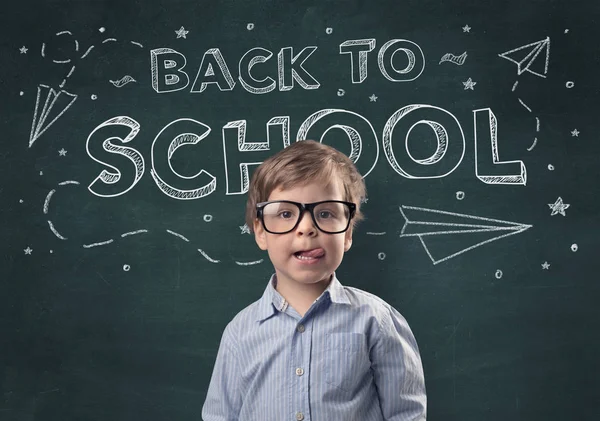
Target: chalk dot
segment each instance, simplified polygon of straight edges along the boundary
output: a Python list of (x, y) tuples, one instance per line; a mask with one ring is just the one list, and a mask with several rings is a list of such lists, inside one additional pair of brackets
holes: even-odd
[(503, 275), (503, 272), (502, 271), (498, 269), (495, 273), (495, 277), (498, 279), (501, 279)]
[(253, 30), (255, 26), (254, 23), (248, 23), (247, 26), (247, 30), (249, 30), (249, 31)]
[(41, 177), (43, 175), (43, 171), (40, 171), (39, 174)]
[(463, 200), (465, 197), (465, 193), (462, 191), (458, 191), (457, 190), (456, 195), (457, 200)]
[(126, 264), (124, 265), (123, 266), (123, 270), (126, 271), (126, 272), (130, 270), (130, 265)]
[(574, 87), (574, 85), (575, 85), (573, 81), (567, 81), (566, 84), (566, 88), (570, 89)]
[(571, 251), (576, 252), (578, 251), (578, 245), (574, 243), (574, 244), (571, 245)]
[(53, 250), (48, 251), (52, 254), (53, 254)]
[(333, 30), (333, 28), (329, 27), (327, 28), (326, 29), (326, 34), (332, 34)]
[(100, 29), (99, 27), (99, 32), (103, 33), (107, 30), (106, 29), (105, 27), (101, 27)]
[(20, 96), (23, 96), (24, 94), (24, 92), (22, 91), (20, 91)]
[(382, 252), (378, 253), (378, 259), (380, 260), (384, 260), (386, 258), (386, 254)]
[(569, 29), (565, 29), (564, 32), (566, 35), (569, 31)]
[(20, 198), (19, 203), (24, 203), (23, 199), (21, 199)]
[(553, 171), (554, 171), (555, 167), (551, 164), (548, 165), (548, 170)]
[(205, 214), (203, 218), (205, 222), (211, 222), (213, 218), (213, 216), (208, 214)]
[(338, 89), (337, 94), (340, 97), (345, 95), (345, 90), (343, 89)]
[(92, 94), (91, 97), (92, 100), (96, 100), (98, 98), (96, 94)]

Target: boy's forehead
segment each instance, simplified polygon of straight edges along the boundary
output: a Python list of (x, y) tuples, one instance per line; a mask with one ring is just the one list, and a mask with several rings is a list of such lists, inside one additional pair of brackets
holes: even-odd
[(328, 182), (322, 181), (311, 181), (303, 183), (298, 183), (291, 185), (279, 185), (275, 187), (269, 196), (268, 200), (278, 199), (295, 200), (300, 196), (316, 197), (315, 201), (332, 199), (343, 200), (344, 192), (343, 184), (340, 179), (335, 179)]

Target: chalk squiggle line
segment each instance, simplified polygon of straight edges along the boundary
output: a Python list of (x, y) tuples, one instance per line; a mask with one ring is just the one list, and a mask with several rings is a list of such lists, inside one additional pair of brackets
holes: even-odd
[(384, 235), (387, 233), (385, 232), (368, 232), (365, 234), (370, 235), (376, 235), (376, 236), (380, 235)]
[(261, 259), (257, 261), (247, 262), (241, 262), (235, 261), (236, 264), (242, 266), (247, 266), (254, 265), (262, 263), (264, 259)]
[(72, 184), (77, 185), (81, 184), (80, 183), (76, 181), (70, 180), (66, 180), (68, 181), (64, 181), (58, 184), (60, 185), (60, 186)]
[(187, 238), (182, 235), (167, 229), (166, 231), (172, 235), (173, 235), (187, 242), (190, 242)]
[(532, 112), (531, 108), (529, 108), (519, 97), (518, 100), (521, 104), (522, 105), (530, 112)]
[(129, 232), (128, 232), (121, 234), (122, 239), (123, 238), (127, 236), (135, 235), (143, 233), (147, 233), (149, 231), (145, 229), (143, 229), (135, 231)]
[(48, 213), (49, 203), (51, 198), (56, 191), (55, 189), (54, 189), (50, 191), (46, 197), (44, 204), (43, 210), (44, 214), (46, 214)]
[(205, 257), (209, 262), (214, 263), (218, 263), (221, 261), (219, 260), (213, 259), (206, 254), (202, 249), (198, 249), (198, 250), (204, 258)]
[(532, 149), (536, 146), (537, 142), (537, 139), (538, 141), (537, 137), (533, 139), (535, 140), (534, 141), (532, 145), (528, 148), (526, 149), (529, 151), (534, 150)]
[(84, 243), (83, 247), (86, 248), (92, 248), (94, 247), (106, 245), (111, 243), (115, 240), (111, 239), (106, 241), (91, 244), (85, 245)]
[[(47, 195), (44, 202), (43, 210), (44, 214), (48, 214), (49, 207), (51, 199), (56, 192), (56, 189), (52, 189)], [(115, 239), (109, 239), (109, 240), (88, 244), (83, 244), (82, 246), (87, 249), (107, 245), (113, 243)], [(121, 238), (150, 232), (146, 229), (138, 229), (140, 230), (126, 232), (121, 234)], [(59, 233), (53, 225), (52, 221), (47, 220), (50, 229), (56, 237), (62, 240), (67, 240), (67, 238)], [(205, 259), (212, 263), (220, 263), (221, 261), (211, 257), (201, 249), (197, 249)], [(243, 262), (235, 261), (236, 264), (240, 266), (248, 266), (262, 263), (264, 259), (257, 260), (259, 261)], [(167, 229), (166, 232), (187, 242), (191, 242), (184, 236), (176, 232)], [(72, 185), (80, 185), (80, 183), (73, 180), (67, 180), (59, 183), (59, 186)]]
[(109, 80), (109, 82), (115, 86), (115, 87), (120, 88), (131, 82), (136, 82), (136, 81), (133, 77), (129, 75), (124, 75), (121, 79), (117, 80)]
[(55, 228), (50, 220), (48, 220), (49, 227), (50, 229), (56, 237), (62, 240), (67, 240), (67, 237), (62, 236)]
[(455, 55), (451, 53), (446, 53), (441, 59), (439, 63), (440, 64), (443, 62), (450, 62), (459, 66), (463, 65), (467, 57), (467, 53), (466, 51), (460, 55)]
[(85, 58), (92, 50), (94, 47), (94, 45), (93, 45), (91, 46), (87, 49), (87, 50), (81, 57), (81, 59)]
[[(535, 116), (536, 122), (536, 132), (539, 133), (540, 131), (540, 121), (539, 117)], [(525, 108), (531, 113), (532, 109), (528, 106), (519, 98), (517, 98), (520, 104)], [(531, 151), (536, 145), (538, 140), (535, 136), (533, 144), (526, 150)], [(517, 80), (512, 87), (512, 91), (514, 92), (519, 82)]]

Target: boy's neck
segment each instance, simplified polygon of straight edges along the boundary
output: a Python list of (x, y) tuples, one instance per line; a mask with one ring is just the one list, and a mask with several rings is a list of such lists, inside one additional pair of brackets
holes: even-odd
[(325, 290), (329, 285), (334, 275), (330, 275), (327, 279), (311, 284), (291, 284), (284, 281), (277, 280), (275, 288), (284, 299), (302, 316), (307, 312), (314, 302)]

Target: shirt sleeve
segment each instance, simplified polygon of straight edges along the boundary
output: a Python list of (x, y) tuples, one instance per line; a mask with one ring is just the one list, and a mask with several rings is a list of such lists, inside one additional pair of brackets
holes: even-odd
[(426, 394), (423, 369), (418, 347), (414, 336), (404, 317), (389, 305), (387, 310), (380, 321), (380, 332), (371, 350), (372, 369), (382, 411), (385, 420), (392, 421), (426, 421)]
[(205, 421), (238, 421), (242, 402), (240, 387), (240, 378), (237, 354), (231, 331), (228, 326), (223, 333), (205, 402), (202, 411), (202, 419)]

